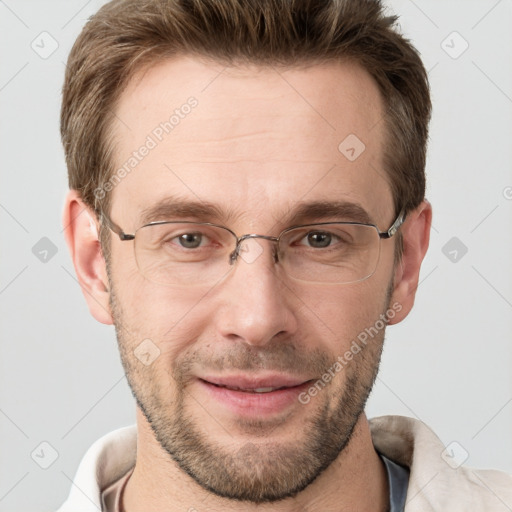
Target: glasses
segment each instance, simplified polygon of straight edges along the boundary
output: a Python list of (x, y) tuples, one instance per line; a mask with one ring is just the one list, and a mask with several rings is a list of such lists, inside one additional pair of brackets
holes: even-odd
[(261, 239), (274, 243), (273, 254), (274, 262), (279, 264), (285, 274), (295, 280), (311, 283), (346, 284), (363, 281), (373, 275), (379, 262), (381, 240), (393, 237), (405, 220), (405, 213), (403, 209), (389, 229), (382, 233), (375, 225), (355, 222), (326, 222), (294, 226), (285, 229), (277, 237), (254, 234), (237, 235), (227, 227), (207, 222), (177, 221), (155, 221), (142, 226), (132, 234), (127, 234), (104, 214), (100, 214), (109, 228), (118, 235), (121, 241), (134, 241), (135, 257), (139, 271), (149, 281), (163, 285), (188, 287), (214, 284), (223, 278), (234, 266), (240, 256), (246, 263), (252, 263), (262, 254), (263, 248), (255, 239)]

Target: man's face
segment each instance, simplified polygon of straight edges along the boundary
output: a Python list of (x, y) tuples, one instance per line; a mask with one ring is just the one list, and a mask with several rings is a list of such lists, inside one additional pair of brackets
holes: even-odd
[[(205, 488), (221, 496), (258, 502), (281, 499), (305, 488), (343, 451), (361, 414), (377, 371), (385, 329), (380, 329), (332, 378), (305, 404), (304, 394), (350, 349), (352, 342), (388, 309), (393, 280), (394, 240), (382, 241), (380, 259), (375, 274), (365, 281), (345, 285), (308, 283), (291, 279), (273, 259), (273, 242), (257, 240), (263, 251), (255, 258), (241, 258), (217, 284), (202, 283), (200, 275), (188, 285), (162, 286), (146, 279), (138, 270), (132, 241), (123, 243), (114, 235), (109, 270), (111, 305), (124, 365), (131, 388), (159, 443), (185, 472)], [(383, 167), (383, 109), (377, 87), (366, 71), (350, 63), (317, 65), (302, 70), (223, 66), (184, 57), (159, 63), (130, 83), (117, 106), (114, 129), (116, 168), (121, 167), (151, 136), (157, 143), (112, 192), (111, 219), (130, 234), (142, 225), (142, 215), (158, 203), (182, 204), (181, 213), (169, 217), (162, 207), (158, 216), (147, 220), (185, 220), (223, 224), (238, 234), (255, 233), (276, 236), (291, 224), (361, 220), (333, 214), (296, 218), (297, 207), (312, 203), (348, 203), (359, 206), (382, 231), (394, 221), (393, 200)], [(193, 108), (180, 109), (180, 119), (169, 134), (156, 129), (192, 97), (198, 102)], [(191, 203), (214, 205), (215, 218), (187, 210)], [(348, 136), (355, 150), (342, 152), (337, 148)], [(146, 346), (148, 365), (135, 356)], [(355, 136), (366, 145), (362, 150)]]

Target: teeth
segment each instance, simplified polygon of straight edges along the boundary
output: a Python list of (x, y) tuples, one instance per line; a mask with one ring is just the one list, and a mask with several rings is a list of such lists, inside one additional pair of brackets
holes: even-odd
[(277, 389), (281, 389), (282, 388), (266, 387), (251, 389), (245, 389), (243, 388), (224, 386), (228, 389), (239, 391), (257, 393), (267, 393), (273, 391)]

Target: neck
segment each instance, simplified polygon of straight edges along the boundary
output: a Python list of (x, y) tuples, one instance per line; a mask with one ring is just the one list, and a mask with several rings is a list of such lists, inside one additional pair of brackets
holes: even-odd
[(125, 512), (156, 510), (163, 512), (193, 511), (226, 512), (236, 511), (257, 512), (291, 512), (321, 510), (328, 512), (338, 512), (352, 510), (377, 512), (388, 510), (389, 494), (385, 467), (374, 449), (366, 416), (361, 414), (349, 443), (330, 466), (311, 484), (295, 497), (268, 504), (254, 504), (235, 501), (219, 497), (201, 487), (179, 467), (157, 442), (149, 425), (141, 412), (137, 409), (138, 443), (136, 465), (124, 491), (123, 502)]

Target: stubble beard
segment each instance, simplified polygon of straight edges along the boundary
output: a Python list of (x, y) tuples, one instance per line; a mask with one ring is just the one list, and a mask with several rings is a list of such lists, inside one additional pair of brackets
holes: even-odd
[[(179, 467), (204, 489), (220, 497), (257, 504), (275, 502), (296, 496), (321, 475), (349, 444), (356, 425), (362, 413), (378, 372), (384, 338), (384, 329), (342, 370), (346, 375), (343, 388), (333, 393), (332, 387), (337, 377), (304, 407), (311, 407), (312, 412), (300, 430), (300, 438), (278, 443), (264, 440), (265, 431), (254, 437), (254, 441), (244, 442), (233, 448), (210, 440), (198, 426), (198, 422), (187, 409), (187, 403), (195, 403), (187, 389), (187, 381), (177, 365), (172, 372), (170, 381), (174, 387), (173, 397), (162, 397), (162, 383), (153, 367), (143, 367), (133, 355), (134, 340), (129, 338), (121, 309), (111, 284), (111, 306), (122, 362), (130, 388), (138, 406), (149, 424), (157, 441)], [(326, 364), (326, 360), (319, 357), (317, 363), (326, 369), (333, 364)], [(316, 401), (326, 397), (321, 407)], [(332, 396), (328, 400), (326, 394), (330, 391)]]

